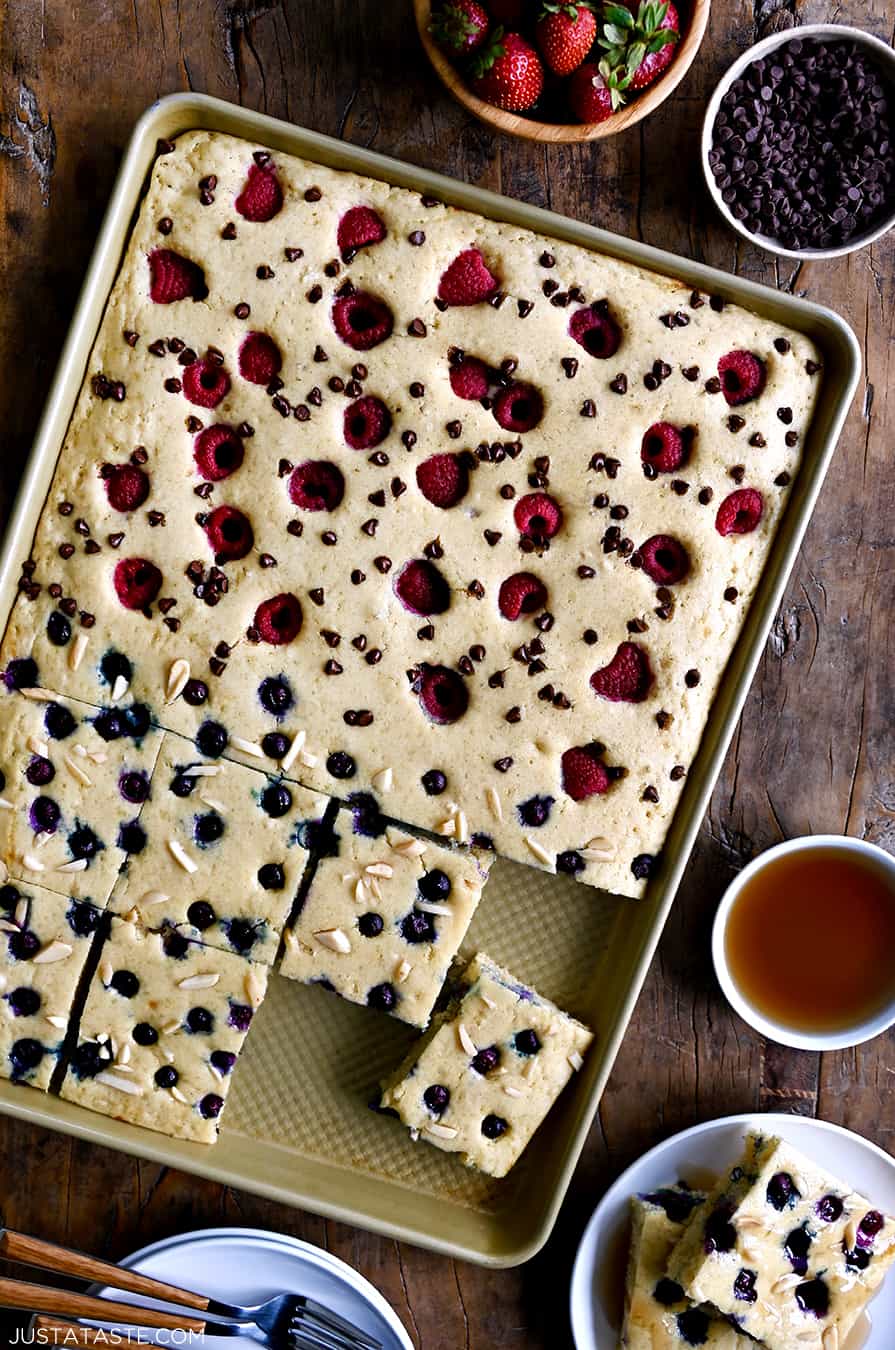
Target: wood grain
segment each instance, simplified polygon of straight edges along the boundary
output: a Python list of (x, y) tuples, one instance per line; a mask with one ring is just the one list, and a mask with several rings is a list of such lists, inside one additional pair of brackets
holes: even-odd
[(754, 853), (785, 836), (812, 830), (851, 831), (895, 850), (895, 639), (889, 619), (895, 605), (895, 401), (885, 396), (895, 378), (895, 248), (891, 237), (846, 260), (792, 267), (741, 242), (715, 219), (699, 178), (698, 131), (707, 96), (724, 67), (751, 41), (784, 25), (838, 19), (893, 40), (892, 0), (713, 0), (706, 37), (688, 77), (654, 116), (598, 144), (544, 146), (495, 135), (446, 96), (419, 48), (408, 0), (84, 0), (9, 0), (0, 9), (0, 291), (5, 299), (0, 318), (0, 511), (9, 502), (34, 431), (123, 145), (137, 115), (159, 94), (192, 87), (406, 158), (829, 304), (850, 321), (862, 344), (866, 373), (674, 910), (553, 1239), (529, 1268), (497, 1273), (463, 1265), (0, 1117), (0, 1222), (115, 1259), (154, 1239), (210, 1224), (243, 1224), (293, 1233), (342, 1256), (380, 1287), (423, 1350), (562, 1350), (570, 1344), (565, 1308), (571, 1258), (584, 1223), (608, 1182), (643, 1150), (680, 1128), (724, 1113), (767, 1108), (822, 1115), (895, 1150), (895, 1034), (855, 1051), (811, 1057), (767, 1045), (729, 1012), (710, 973), (709, 929), (714, 907), (727, 881)]

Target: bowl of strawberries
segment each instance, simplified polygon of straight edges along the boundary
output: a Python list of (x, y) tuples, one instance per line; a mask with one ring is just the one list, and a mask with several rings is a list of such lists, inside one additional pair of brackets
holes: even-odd
[(414, 0), (417, 27), (430, 61), (447, 89), (477, 117), (498, 129), (528, 139), (546, 142), (580, 142), (611, 136), (641, 120), (669, 96), (692, 64), (707, 25), (710, 0)]

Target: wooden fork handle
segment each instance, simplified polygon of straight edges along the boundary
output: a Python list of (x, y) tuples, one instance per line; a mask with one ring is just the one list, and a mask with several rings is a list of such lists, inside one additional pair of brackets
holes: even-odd
[[(109, 1333), (46, 1315), (39, 1315), (33, 1320), (32, 1329), (37, 1343), (52, 1346), (75, 1347), (84, 1347), (88, 1350), (92, 1347), (108, 1347), (110, 1342)], [(39, 1332), (42, 1339), (36, 1340)]]
[(0, 1279), (0, 1307), (14, 1308), (58, 1315), (64, 1318), (86, 1318), (117, 1324), (204, 1333), (206, 1324), (204, 1320), (184, 1314), (180, 1315), (142, 1306), (118, 1303), (59, 1288), (38, 1285), (7, 1279)]
[(206, 1311), (210, 1300), (205, 1296), (167, 1284), (109, 1262), (10, 1230), (0, 1230), (0, 1257), (49, 1271), (89, 1280), (120, 1290), (173, 1303), (198, 1311)]

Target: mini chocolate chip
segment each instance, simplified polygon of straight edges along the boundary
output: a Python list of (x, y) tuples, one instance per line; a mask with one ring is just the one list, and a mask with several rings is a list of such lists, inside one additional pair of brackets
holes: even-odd
[(695, 688), (700, 682), (701, 677), (699, 671), (695, 669), (689, 669), (685, 674), (685, 683), (688, 688)]

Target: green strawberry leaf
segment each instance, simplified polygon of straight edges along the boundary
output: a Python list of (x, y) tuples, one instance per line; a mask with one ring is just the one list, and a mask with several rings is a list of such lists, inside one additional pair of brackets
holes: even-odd
[(484, 77), (499, 58), (506, 54), (503, 42), (504, 32), (503, 26), (498, 26), (493, 32), (484, 47), (480, 48), (471, 61), (469, 69), (472, 76), (477, 79)]
[(622, 5), (608, 4), (603, 8), (603, 16), (607, 24), (612, 25), (618, 28), (630, 29), (634, 28), (634, 18), (630, 11)]
[(604, 34), (607, 41), (613, 45), (624, 46), (627, 41), (627, 36), (625, 30), (611, 23), (604, 26)]
[(625, 64), (626, 68), (630, 75), (634, 74), (641, 64), (646, 54), (646, 45), (640, 41), (631, 45), (626, 54)]
[(647, 52), (654, 53), (666, 46), (678, 42), (679, 36), (674, 30), (663, 29), (653, 36), (647, 46)]

